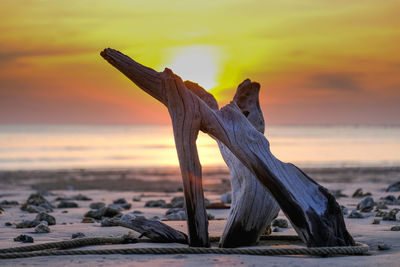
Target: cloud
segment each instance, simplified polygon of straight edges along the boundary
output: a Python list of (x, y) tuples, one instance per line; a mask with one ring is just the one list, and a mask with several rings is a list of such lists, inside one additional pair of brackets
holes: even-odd
[(307, 85), (310, 89), (323, 90), (344, 91), (342, 92), (349, 91), (361, 91), (362, 87), (358, 81), (359, 73), (317, 73), (310, 76)]

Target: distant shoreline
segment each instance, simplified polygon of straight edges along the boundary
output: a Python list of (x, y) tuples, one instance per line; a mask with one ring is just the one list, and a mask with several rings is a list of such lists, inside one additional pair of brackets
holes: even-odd
[[(14, 171), (0, 170), (0, 187), (13, 189), (22, 188), (40, 190), (63, 190), (69, 188), (84, 190), (99, 189), (109, 190), (136, 191), (157, 191), (162, 192), (179, 191), (182, 187), (180, 172), (179, 167), (152, 167), (150, 168), (99, 168), (77, 169), (43, 170), (22, 170)], [(338, 168), (334, 167), (318, 168), (302, 168), (309, 176), (318, 182), (327, 183), (361, 183), (365, 182), (389, 184), (400, 180), (400, 166), (393, 167), (350, 167)], [(225, 192), (230, 189), (229, 171), (226, 166), (203, 167), (203, 183), (205, 190), (216, 192)]]

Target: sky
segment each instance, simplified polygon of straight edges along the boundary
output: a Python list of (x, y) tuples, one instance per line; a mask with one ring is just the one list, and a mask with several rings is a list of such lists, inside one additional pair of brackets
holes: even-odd
[(117, 49), (143, 64), (159, 71), (169, 67), (184, 79), (197, 82), (215, 95), (221, 104), (229, 103), (239, 83), (248, 78), (261, 84), (261, 105), (267, 124), (302, 125), (400, 125), (400, 1), (357, 1), (290, 1), (286, 0), (266, 1), (223, 0), (213, 1), (138, 1), (116, 0), (111, 1), (63, 0), (1, 0), (0, 35), (0, 124), (168, 124), (170, 120), (166, 108), (146, 94), (100, 57), (99, 52), (106, 47)]

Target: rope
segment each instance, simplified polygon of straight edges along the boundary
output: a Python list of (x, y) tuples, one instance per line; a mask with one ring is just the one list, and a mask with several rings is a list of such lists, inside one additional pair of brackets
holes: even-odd
[[(16, 248), (0, 249), (0, 259), (27, 258), (27, 257), (50, 256), (79, 255), (97, 255), (120, 254), (231, 254), (254, 255), (274, 256), (279, 255), (304, 255), (325, 256), (337, 254), (348, 255), (361, 255), (368, 252), (369, 246), (358, 242), (356, 246), (336, 247), (293, 248), (207, 248), (185, 247), (166, 247), (144, 248), (114, 249), (86, 250), (48, 250), (51, 249), (63, 249), (90, 245), (109, 244), (133, 243), (132, 237), (122, 236), (123, 237), (106, 238), (108, 237), (92, 238), (84, 238), (73, 240), (47, 243)], [(292, 236), (270, 236), (271, 238), (264, 236), (263, 240), (300, 240)]]

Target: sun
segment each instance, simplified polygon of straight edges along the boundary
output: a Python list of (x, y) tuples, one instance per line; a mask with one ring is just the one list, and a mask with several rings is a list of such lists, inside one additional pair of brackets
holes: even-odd
[(197, 83), (207, 90), (211, 90), (217, 86), (218, 75), (220, 72), (220, 63), (218, 49), (213, 46), (198, 45), (200, 46), (191, 46), (172, 48), (168, 53), (170, 57), (165, 65), (184, 80), (189, 80)]

